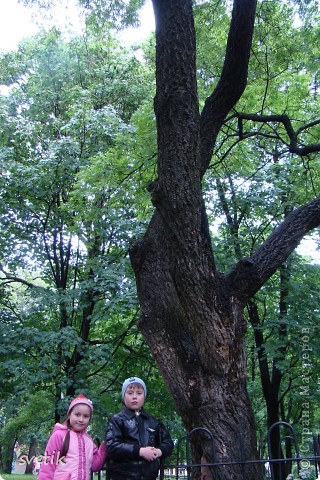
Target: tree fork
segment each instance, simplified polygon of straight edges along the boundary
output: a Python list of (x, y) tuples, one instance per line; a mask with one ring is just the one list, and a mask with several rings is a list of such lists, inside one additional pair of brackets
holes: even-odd
[[(157, 91), (155, 100), (158, 140), (158, 179), (149, 187), (156, 209), (144, 238), (131, 248), (130, 255), (136, 278), (141, 314), (139, 325), (175, 402), (176, 408), (188, 430), (203, 426), (213, 433), (215, 457), (209, 452), (207, 440), (198, 438), (193, 447), (193, 463), (218, 461), (226, 463), (257, 459), (255, 431), (251, 407), (246, 388), (245, 350), (245, 325), (242, 312), (244, 305), (242, 296), (237, 297), (236, 290), (230, 290), (232, 276), (225, 277), (217, 273), (207, 227), (207, 217), (202, 199), (201, 180), (210, 160), (216, 136), (226, 116), (245, 88), (255, 9), (255, 1), (235, 1), (223, 74), (216, 90), (206, 103), (203, 113), (200, 118), (197, 94), (195, 56), (195, 37), (191, 0), (153, 0), (156, 23), (156, 71)], [(220, 480), (239, 480), (243, 478), (243, 465), (237, 464), (211, 470), (212, 478)], [(259, 464), (246, 465), (246, 479), (261, 480), (262, 474)], [(240, 40), (242, 51), (239, 68), (234, 47)], [(244, 264), (250, 271), (252, 264), (250, 259)]]

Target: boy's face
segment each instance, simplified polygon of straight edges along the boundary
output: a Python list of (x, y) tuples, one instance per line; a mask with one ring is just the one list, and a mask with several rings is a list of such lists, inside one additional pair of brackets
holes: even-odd
[(140, 384), (134, 383), (127, 387), (124, 397), (124, 403), (127, 408), (131, 410), (136, 411), (141, 409), (144, 403), (145, 397), (143, 388)]

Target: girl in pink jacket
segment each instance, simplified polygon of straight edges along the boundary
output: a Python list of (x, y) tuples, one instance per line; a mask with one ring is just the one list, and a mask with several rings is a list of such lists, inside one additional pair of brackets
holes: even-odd
[(105, 442), (102, 442), (99, 448), (94, 444), (92, 438), (85, 432), (90, 422), (93, 410), (92, 402), (81, 394), (71, 401), (67, 414), (66, 420), (62, 423), (55, 424), (53, 430), (46, 447), (45, 455), (43, 456), (38, 476), (38, 480), (90, 480), (91, 471), (97, 471), (102, 468), (106, 460), (106, 451)]

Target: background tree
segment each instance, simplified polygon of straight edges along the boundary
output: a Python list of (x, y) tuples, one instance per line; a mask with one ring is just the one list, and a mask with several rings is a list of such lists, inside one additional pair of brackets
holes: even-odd
[[(7, 386), (7, 395), (3, 389), (3, 439), (13, 437), (4, 455), (7, 470), (11, 468), (12, 447), (17, 439), (27, 444), (32, 434), (40, 428), (29, 422), (27, 433), (26, 417), (23, 413), (27, 397), (32, 402), (36, 393), (50, 399), (50, 408), (41, 412), (44, 419), (39, 439), (43, 444), (55, 418), (59, 421), (71, 396), (82, 390), (96, 403), (96, 433), (103, 438), (106, 418), (120, 397), (120, 384), (128, 374), (145, 373), (156, 386), (158, 375), (152, 380), (154, 362), (136, 327), (138, 307), (128, 254), (128, 245), (143, 226), (145, 214), (135, 208), (135, 195), (141, 188), (139, 183), (145, 168), (141, 159), (128, 165), (126, 159), (135, 142), (131, 117), (146, 94), (148, 72), (137, 60), (107, 35), (103, 40), (91, 35), (65, 42), (58, 30), (54, 29), (22, 44), (18, 51), (2, 56), (2, 81), (10, 85), (10, 91), (1, 100), (2, 127), (1, 132), (1, 326), (1, 379)], [(114, 389), (116, 394), (96, 402), (102, 393)], [(9, 417), (18, 415), (20, 420), (7, 422), (5, 418), (9, 411)], [(16, 412), (11, 411), (9, 404), (15, 404)]]

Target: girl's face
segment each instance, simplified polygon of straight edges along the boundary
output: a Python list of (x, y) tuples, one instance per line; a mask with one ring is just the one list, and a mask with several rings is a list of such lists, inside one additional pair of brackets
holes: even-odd
[(140, 384), (135, 383), (128, 386), (125, 393), (124, 398), (124, 403), (127, 408), (134, 411), (140, 410), (142, 408), (145, 399), (144, 390)]
[(86, 429), (90, 422), (91, 416), (91, 410), (89, 406), (84, 404), (77, 404), (71, 411), (69, 417), (69, 421), (71, 426), (74, 431), (78, 432), (82, 431)]

